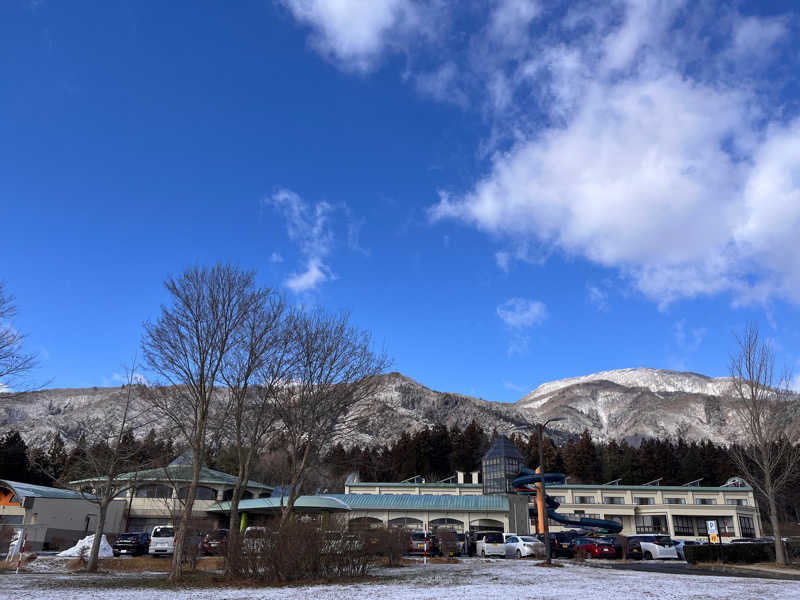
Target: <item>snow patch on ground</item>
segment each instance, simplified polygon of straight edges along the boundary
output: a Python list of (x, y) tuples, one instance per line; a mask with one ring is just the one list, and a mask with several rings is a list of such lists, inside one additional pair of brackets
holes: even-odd
[(589, 597), (593, 600), (610, 600), (652, 598), (663, 600), (693, 599), (700, 600), (738, 600), (742, 599), (781, 600), (798, 597), (799, 582), (714, 576), (682, 575), (604, 569), (564, 562), (564, 567), (551, 569), (536, 567), (533, 561), (464, 559), (457, 564), (416, 565), (399, 569), (375, 571), (379, 578), (374, 581), (356, 584), (275, 588), (221, 588), (180, 590), (172, 591), (144, 587), (124, 588), (115, 586), (113, 580), (120, 577), (45, 575), (36, 574), (0, 576), (0, 597), (43, 600), (114, 599), (127, 600), (148, 600), (156, 596), (161, 600), (207, 599), (212, 600), (291, 599), (337, 600), (344, 598), (363, 598), (413, 600), (451, 598), (501, 598), (508, 600), (519, 598), (563, 599)]
[[(90, 535), (78, 541), (75, 546), (63, 551), (58, 554), (59, 557), (79, 557), (83, 553), (88, 558), (93, 543), (94, 535)], [(105, 535), (102, 535), (98, 554), (100, 558), (109, 558), (113, 556), (113, 552), (112, 548), (108, 542)]]

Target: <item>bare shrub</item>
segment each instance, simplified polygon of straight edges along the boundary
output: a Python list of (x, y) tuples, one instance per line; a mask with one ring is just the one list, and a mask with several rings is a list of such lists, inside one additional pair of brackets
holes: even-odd
[(404, 529), (396, 527), (391, 527), (387, 528), (380, 528), (361, 532), (360, 534), (366, 537), (374, 554), (383, 557), (385, 565), (389, 567), (396, 567), (401, 565), (403, 555), (407, 548), (407, 533)]
[(375, 545), (371, 542), (374, 532), (351, 533), (344, 527), (322, 532), (316, 523), (295, 518), (279, 526), (252, 528), (246, 530), (237, 564), (233, 565), (233, 570), (242, 577), (268, 583), (287, 583), (323, 579), (334, 579), (364, 577), (376, 562), (377, 554)]
[(459, 543), (454, 531), (450, 529), (440, 528), (435, 532), (439, 540), (439, 547), (440, 551), (443, 556), (453, 556), (461, 553), (460, 552)]

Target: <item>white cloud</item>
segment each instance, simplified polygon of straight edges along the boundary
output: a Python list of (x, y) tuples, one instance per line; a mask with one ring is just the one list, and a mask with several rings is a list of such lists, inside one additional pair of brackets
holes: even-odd
[[(688, 77), (679, 64), (682, 51), (667, 33), (681, 3), (630, 4), (620, 25), (609, 25), (605, 15), (598, 16), (599, 30), (570, 42), (559, 41), (530, 59), (522, 72), (542, 87), (539, 100), (549, 116), (545, 126), (519, 136), (507, 151), (494, 153), (490, 172), (459, 198), (444, 193), (428, 213), (434, 219), (458, 219), (501, 239), (525, 240), (617, 270), (632, 280), (639, 290), (663, 306), (678, 298), (732, 291), (739, 301), (765, 300), (777, 294), (800, 302), (800, 264), (793, 259), (791, 233), (800, 227), (800, 128), (796, 123), (776, 124), (762, 131), (763, 109), (749, 87)], [(508, 271), (511, 255), (506, 251), (495, 254), (499, 268)], [(772, 40), (781, 36), (780, 24), (768, 26)], [(681, 41), (686, 47), (697, 41)]]
[(281, 254), (277, 252), (273, 252), (270, 256), (269, 261), (273, 263), (282, 263), (284, 260)]
[(330, 268), (323, 261), (332, 251), (334, 238), (329, 219), (334, 207), (325, 202), (319, 202), (313, 205), (305, 201), (296, 193), (287, 189), (281, 189), (262, 202), (266, 205), (273, 207), (285, 217), (289, 239), (296, 243), (300, 252), (305, 257), (303, 271), (291, 274), (285, 284), (296, 293), (310, 291), (326, 281), (335, 278)]
[(663, 308), (676, 299), (727, 292), (738, 302), (764, 302), (776, 296), (800, 302), (800, 261), (796, 261), (792, 234), (800, 225), (800, 121), (792, 121), (798, 110), (781, 102), (781, 80), (774, 79), (777, 72), (791, 72), (798, 55), (785, 55), (779, 69), (767, 76), (785, 40), (792, 40), (794, 23), (786, 17), (743, 16), (736, 7), (697, 5), (685, 0), (570, 2), (564, 11), (550, 3), (521, 0), (497, 0), (468, 9), (472, 27), (464, 26), (459, 4), (431, 1), (283, 0), (296, 19), (312, 28), (314, 43), (321, 52), (347, 69), (365, 71), (375, 67), (389, 49), (404, 52), (408, 62), (403, 77), (431, 98), (479, 111), (491, 129), (477, 153), (490, 159), (488, 171), (462, 194), (443, 194), (428, 214), (434, 219), (455, 219), (481, 230), (504, 244), (494, 254), (498, 267), (507, 272), (515, 260), (541, 261), (554, 251), (614, 270)]
[(496, 308), (496, 313), (505, 324), (511, 329), (525, 329), (541, 323), (547, 318), (547, 310), (545, 304), (540, 301), (516, 297), (508, 300)]
[(588, 299), (598, 310), (603, 311), (608, 310), (608, 291), (596, 285), (589, 284), (587, 287)]
[(0, 393), (10, 393), (12, 390), (9, 386), (2, 382), (0, 382)]
[(369, 71), (382, 56), (387, 47), (402, 43), (403, 37), (415, 35), (426, 25), (421, 16), (422, 8), (419, 3), (408, 0), (279, 0), (291, 13), (296, 20), (312, 29), (312, 44), (322, 54), (348, 69), (359, 71)]

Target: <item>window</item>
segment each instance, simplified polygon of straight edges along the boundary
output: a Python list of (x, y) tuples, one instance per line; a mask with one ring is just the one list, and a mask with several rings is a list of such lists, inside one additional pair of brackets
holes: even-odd
[(675, 535), (684, 536), (693, 536), (694, 534), (693, 520), (691, 517), (683, 516), (673, 516), (673, 526)]
[(140, 498), (172, 498), (172, 488), (165, 485), (152, 484), (139, 487), (136, 490), (135, 497)]
[(578, 504), (594, 504), (595, 500), (594, 496), (576, 496), (575, 499), (575, 503)]
[(716, 505), (717, 503), (716, 499), (712, 498), (695, 498), (695, 504), (700, 505)]
[(727, 517), (718, 518), (718, 527), (721, 537), (733, 537), (735, 533), (734, 528), (734, 522), (733, 517), (729, 516), (725, 516)]
[(751, 517), (739, 516), (739, 521), (741, 533), (743, 537), (748, 537), (750, 538), (755, 537), (754, 521)]
[(623, 519), (621, 516), (611, 515), (606, 515), (602, 518), (616, 522), (620, 525), (624, 525), (623, 523)]
[(24, 515), (0, 514), (0, 524), (11, 525), (22, 524)]
[(607, 496), (603, 498), (603, 503), (606, 504), (624, 504), (624, 497), (614, 496)]
[(652, 505), (656, 502), (654, 497), (637, 497), (635, 498), (634, 499), (634, 503), (638, 505)]
[(730, 498), (726, 499), (726, 504), (729, 505), (747, 505), (748, 503), (746, 499), (741, 499)]
[[(196, 500), (216, 500), (217, 495), (216, 490), (208, 487), (202, 486), (197, 486), (196, 491)], [(188, 493), (189, 488), (188, 486), (180, 489), (178, 493), (178, 498), (185, 499)]]
[(564, 496), (551, 496), (551, 499), (554, 500), (560, 504), (566, 503), (566, 497)]
[(668, 497), (666, 498), (665, 499), (665, 503), (668, 504), (686, 504), (686, 499), (681, 497)]
[(668, 533), (666, 518), (664, 515), (643, 515), (635, 517), (636, 527), (636, 533)]

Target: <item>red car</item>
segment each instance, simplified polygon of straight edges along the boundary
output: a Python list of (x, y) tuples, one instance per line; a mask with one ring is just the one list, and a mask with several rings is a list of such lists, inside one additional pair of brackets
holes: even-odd
[(228, 540), (228, 529), (219, 529), (212, 531), (203, 536), (201, 544), (201, 551), (203, 555), (221, 555), (225, 554)]
[(578, 537), (571, 542), (576, 555), (585, 558), (616, 558), (616, 550), (613, 544), (607, 540), (600, 538), (594, 538)]
[(421, 555), (426, 553), (430, 556), (437, 555), (439, 554), (439, 547), (437, 538), (429, 533), (421, 532), (413, 532), (410, 536), (407, 551), (410, 554), (417, 554)]

